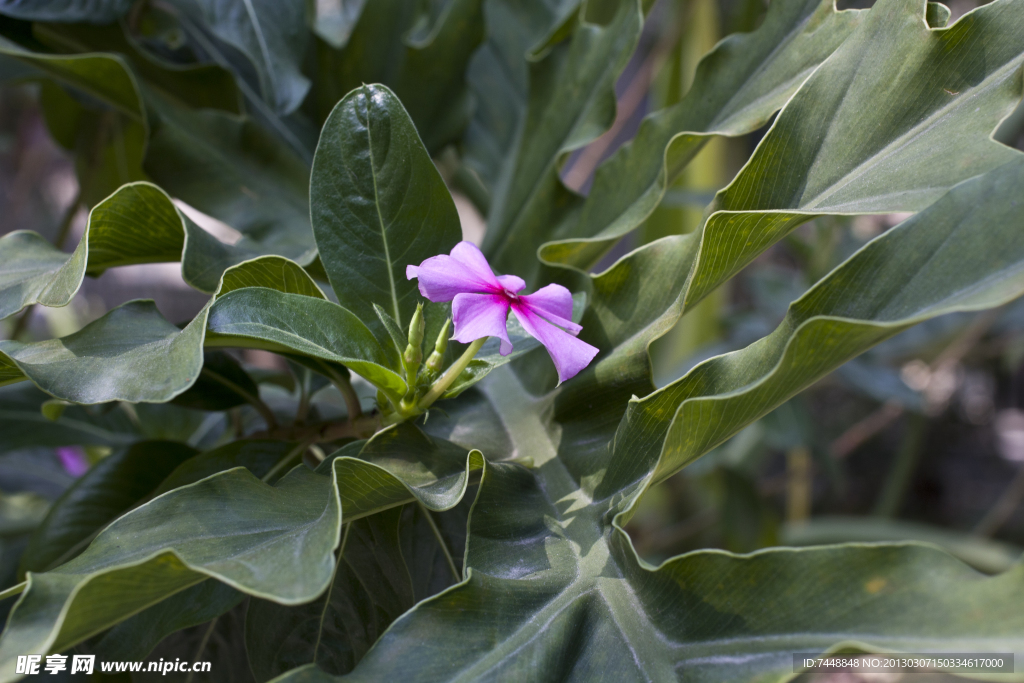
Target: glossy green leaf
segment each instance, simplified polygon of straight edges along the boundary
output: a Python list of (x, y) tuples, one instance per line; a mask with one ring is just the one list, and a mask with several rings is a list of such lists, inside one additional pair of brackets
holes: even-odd
[[(481, 386), (512, 441), (512, 453), (532, 459), (532, 469), (500, 463), (487, 467), (470, 519), (465, 582), (419, 604), (396, 621), (348, 676), (338, 680), (310, 665), (277, 679), (284, 681), (372, 680), (391, 677), (436, 680), (519, 679), (544, 671), (559, 679), (662, 680), (685, 676), (694, 680), (775, 680), (792, 674), (792, 652), (821, 651), (852, 640), (869, 649), (1016, 651), (1024, 628), (1018, 605), (1006, 598), (1021, 581), (1020, 566), (995, 578), (984, 577), (937, 549), (919, 545), (861, 546), (798, 550), (780, 549), (742, 556), (720, 551), (693, 552), (655, 568), (640, 561), (613, 519), (627, 514), (641, 492), (607, 470), (609, 452), (589, 449), (588, 441), (608, 432), (609, 420), (593, 413), (553, 413), (550, 398), (533, 399), (508, 371), (498, 370)], [(595, 483), (611, 489), (605, 498)]]
[(503, 167), (501, 189), (492, 195), (484, 247), (498, 270), (516, 273), (531, 282), (535, 276), (535, 250), (576, 203), (576, 196), (562, 185), (558, 172), (569, 152), (586, 144), (612, 126), (616, 110), (614, 83), (636, 47), (643, 19), (641, 4), (638, 0), (621, 0), (610, 4), (605, 17), (588, 3), (581, 11), (579, 21), (568, 41), (555, 47), (538, 63), (530, 67), (528, 103), (510, 157)]
[(387, 353), (367, 326), (348, 310), (329, 301), (299, 294), (291, 294), (265, 288), (244, 288), (220, 297), (210, 311), (207, 345), (265, 349), (285, 353), (291, 353), (343, 364), (386, 390), (402, 396), (407, 389), (404, 379), (389, 368), (394, 363), (393, 354)]
[(749, 34), (734, 34), (721, 41), (699, 64), (692, 86), (680, 103), (649, 115), (634, 138), (597, 169), (591, 190), (576, 220), (569, 221), (555, 236), (561, 240), (543, 245), (541, 258), (552, 263), (573, 265), (585, 269), (591, 267), (619, 237), (639, 225), (661, 201), (667, 188), (712, 135), (735, 136), (746, 134), (765, 124), (774, 112), (783, 106), (806, 79), (840, 45), (863, 19), (863, 10), (836, 11), (832, 0), (771, 3), (762, 25)]
[[(784, 235), (814, 215), (914, 211), (927, 207), (954, 184), (1018, 158), (1021, 154), (992, 140), (992, 131), (1015, 107), (1024, 89), (1021, 73), (1024, 57), (1019, 38), (1024, 29), (1024, 14), (1013, 0), (988, 5), (965, 16), (948, 28), (931, 30), (924, 24), (924, 5), (910, 0), (885, 0), (872, 8), (861, 24), (826, 63), (814, 73), (788, 103), (746, 166), (728, 187), (718, 194), (703, 230), (701, 250), (684, 300), (690, 306)], [(983, 53), (973, 50), (972, 45), (985, 45)], [(779, 169), (802, 169), (798, 172), (778, 172)]]
[(49, 21), (105, 23), (115, 20), (128, 11), (131, 4), (129, 0), (3, 0), (0, 4), (0, 14), (31, 21)]
[(239, 467), (247, 468), (254, 476), (262, 479), (280, 462), (290, 453), (294, 451), (296, 444), (287, 442), (263, 440), (249, 440), (241, 439), (202, 453), (182, 463), (166, 476), (155, 490), (154, 496), (185, 486), (192, 484), (212, 475)]
[(460, 221), (452, 198), (422, 144), (411, 120), (394, 94), (384, 86), (365, 86), (347, 95), (335, 108), (323, 129), (314, 162), (310, 188), (313, 228), (325, 268), (341, 305), (360, 318), (384, 345), (390, 338), (372, 307), (377, 302), (405, 330), (419, 300), (417, 282), (406, 279), (406, 267), (450, 250), (461, 238)]
[(487, 0), (484, 4), (485, 24), (485, 43), (473, 54), (466, 76), (477, 105), (473, 119), (464, 137), (467, 164), (477, 176), (487, 196), (483, 204), (489, 204), (491, 196), (498, 192), (504, 165), (518, 143), (518, 132), (527, 108), (526, 96), (529, 91), (530, 58), (535, 47), (543, 46), (561, 26), (575, 17), (581, 0), (571, 0), (512, 2), (505, 0)]
[[(314, 92), (322, 118), (326, 118), (336, 103), (350, 91), (366, 83), (384, 83), (396, 94), (411, 117), (427, 149), (435, 153), (454, 140), (468, 122), (473, 108), (464, 75), (469, 59), (483, 38), (483, 3), (479, 0), (448, 0), (438, 3), (418, 3), (407, 0), (379, 0), (359, 7), (358, 20), (349, 27), (350, 35), (339, 36), (318, 45), (318, 74)], [(354, 3), (346, 3), (341, 9), (344, 14)]]
[(347, 522), (416, 500), (433, 509), (450, 509), (464, 496), (471, 471), (483, 467), (481, 455), (426, 436), (410, 425), (400, 425), (324, 464), (324, 476), (299, 466), (273, 487), (259, 481), (246, 469), (237, 467), (171, 491), (126, 514), (102, 531), (84, 553), (56, 570), (28, 576), (28, 585), (18, 602), (0, 642), (1, 680), (13, 680), (13, 659), (27, 647), (32, 651), (61, 651), (211, 576), (244, 592), (284, 604), (307, 603), (325, 591), (334, 572), (334, 550), (339, 542), (343, 511)]
[(302, 74), (301, 64), (308, 41), (306, 26), (306, 4), (301, 0), (247, 0), (243, 2), (228, 0), (171, 0), (171, 4), (200, 27), (243, 53), (256, 71), (262, 96), (277, 111), (284, 114), (294, 111), (302, 102), (310, 86), (309, 80)]
[(415, 603), (411, 575), (401, 551), (399, 529), (402, 509), (396, 508), (351, 523), (344, 533), (331, 586), (319, 599), (298, 607), (289, 607), (262, 600), (252, 600), (247, 615), (246, 644), (250, 663), (257, 681), (265, 681), (305, 663), (314, 662), (331, 671), (344, 672), (350, 670), (391, 623)]
[(119, 306), (78, 332), (62, 338), (33, 343), (0, 340), (0, 356), (17, 367), (25, 377), (51, 395), (77, 403), (99, 403), (117, 400), (133, 402), (163, 402), (184, 391), (194, 382), (202, 367), (202, 344), (205, 332), (205, 311), (181, 331), (160, 315), (152, 301), (138, 300)]
[(50, 397), (28, 382), (0, 389), (0, 431), (5, 436), (0, 442), (0, 452), (35, 446), (91, 445), (117, 447), (127, 446), (142, 438), (128, 414), (111, 406), (84, 407), (71, 405), (66, 407), (57, 420), (52, 420), (43, 415), (41, 407)]
[(236, 607), (245, 598), (243, 594), (227, 585), (210, 578), (198, 584), (184, 590), (120, 623), (105, 634), (94, 647), (98, 659), (104, 661), (144, 661), (152, 651), (162, 640), (176, 631), (208, 622)]
[(45, 520), (33, 534), (20, 562), (19, 573), (23, 575), (25, 571), (43, 572), (62, 564), (83, 550), (96, 532), (154, 491), (163, 479), (174, 469), (197, 453), (194, 449), (179, 443), (159, 441), (143, 441), (101, 460), (72, 485), (52, 506)]

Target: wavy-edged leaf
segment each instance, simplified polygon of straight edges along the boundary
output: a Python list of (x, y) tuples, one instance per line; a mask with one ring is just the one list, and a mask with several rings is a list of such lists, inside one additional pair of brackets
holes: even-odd
[[(120, 410), (108, 410), (104, 407), (89, 408), (78, 406), (66, 406), (57, 419), (52, 420), (43, 415), (41, 408), (50, 397), (31, 384), (0, 388), (0, 431), (4, 436), (0, 443), (0, 452), (35, 446), (53, 447), (68, 445), (91, 445), (117, 447), (127, 446), (142, 438), (137, 427), (125, 412)], [(19, 370), (20, 381), (24, 379)]]
[(301, 0), (247, 0), (240, 2), (229, 0), (170, 0), (170, 2), (204, 30), (243, 53), (256, 71), (263, 98), (280, 113), (287, 114), (298, 108), (309, 90), (310, 82), (302, 73), (301, 66), (309, 36), (306, 21), (306, 4)]
[(464, 137), (466, 163), (478, 177), (488, 196), (484, 204), (490, 204), (490, 196), (497, 193), (504, 165), (518, 143), (518, 130), (525, 116), (529, 86), (530, 57), (534, 48), (541, 48), (566, 21), (570, 21), (580, 5), (580, 0), (528, 0), (522, 3), (505, 0), (486, 0), (484, 4), (485, 28), (485, 41), (472, 56), (466, 76), (477, 105), (472, 119)]
[(459, 218), (451, 195), (421, 142), (412, 122), (397, 98), (386, 86), (372, 85), (356, 89), (339, 102), (323, 128), (314, 161), (310, 187), (313, 228), (324, 266), (340, 303), (366, 324), (383, 345), (391, 339), (372, 307), (378, 304), (405, 330), (419, 299), (417, 283), (406, 278), (406, 267), (448, 251), (462, 238)]
[[(168, 401), (187, 391), (200, 375), (204, 363), (203, 346), (206, 339), (207, 319), (213, 304), (212, 299), (182, 331), (164, 319), (151, 301), (132, 301), (116, 308), (76, 333), (63, 338), (31, 343), (0, 341), (0, 381), (11, 383), (27, 379), (57, 398), (77, 403), (101, 403), (116, 400), (157, 403)], [(272, 256), (246, 261), (226, 271), (218, 291), (241, 292), (230, 301), (246, 301), (258, 290), (284, 296), (293, 291), (303, 299), (335, 306), (315, 296), (324, 296), (298, 264)], [(247, 287), (258, 283), (262, 288)]]
[(399, 532), (402, 510), (396, 508), (352, 522), (344, 532), (334, 576), (328, 591), (316, 601), (295, 607), (282, 606), (269, 601), (253, 600), (249, 606), (246, 619), (246, 644), (250, 665), (258, 681), (266, 681), (303, 663), (314, 662), (332, 671), (342, 672), (350, 670), (391, 623), (414, 604), (412, 576), (402, 555)]
[(144, 661), (155, 647), (166, 637), (179, 630), (205, 623), (220, 616), (237, 606), (245, 598), (243, 594), (227, 585), (210, 579), (184, 590), (120, 623), (105, 634), (91, 649), (102, 661)]
[(0, 14), (31, 21), (85, 22), (100, 24), (114, 21), (127, 12), (131, 4), (130, 0), (3, 0), (0, 3)]
[(580, 209), (580, 216), (559, 230), (558, 241), (546, 243), (539, 252), (542, 259), (551, 263), (570, 265), (584, 269), (591, 268), (617, 239), (640, 224), (660, 203), (668, 186), (712, 136), (739, 136), (760, 128), (793, 94), (808, 76), (846, 39), (863, 18), (863, 10), (836, 11), (832, 0), (772, 2), (762, 23), (753, 33), (732, 35), (721, 41), (698, 65), (692, 86), (681, 102), (647, 116), (635, 137), (597, 169), (590, 193)]
[(533, 399), (508, 371), (497, 371), (481, 386), (513, 442), (513, 453), (533, 461), (533, 468), (494, 462), (485, 471), (470, 519), (464, 582), (420, 604), (397, 620), (348, 676), (337, 679), (310, 665), (280, 677), (279, 681), (379, 680), (393, 677), (432, 681), (530, 678), (544, 670), (554, 681), (575, 679), (737, 681), (774, 680), (791, 674), (793, 651), (822, 651), (851, 640), (868, 649), (1000, 652), (1019, 650), (1024, 626), (1019, 601), (1008, 599), (1021, 579), (1021, 566), (997, 577), (985, 577), (935, 548), (917, 544), (769, 550), (745, 556), (719, 551), (692, 552), (655, 568), (639, 560), (614, 518), (628, 512), (639, 496), (636, 490), (602, 498), (591, 493), (594, 481), (613, 476), (601, 470), (608, 457), (579, 457), (595, 432), (577, 428), (588, 420), (599, 435), (608, 433), (603, 423), (581, 415), (561, 423), (552, 419), (551, 398)]
[(143, 441), (101, 460), (80, 478), (54, 503), (42, 524), (34, 532), (20, 562), (19, 573), (23, 575), (27, 571), (44, 572), (65, 562), (82, 550), (94, 533), (154, 491), (163, 479), (177, 467), (198, 453), (195, 449), (180, 443), (165, 441)]
[(716, 198), (702, 232), (701, 250), (684, 299), (689, 307), (794, 228), (815, 215), (918, 211), (932, 203), (954, 184), (1021, 157), (1021, 153), (992, 140), (992, 131), (1015, 107), (1022, 94), (1024, 14), (1020, 0), (1003, 0), (981, 7), (944, 29), (929, 29), (924, 19), (925, 5), (912, 0), (884, 0), (873, 7), (860, 25), (789, 101), (743, 170)]
[(164, 402), (183, 392), (194, 382), (202, 367), (202, 346), (205, 333), (207, 308), (181, 331), (160, 315), (152, 301), (139, 300), (123, 304), (77, 332), (62, 338), (32, 343), (23, 343), (10, 340), (0, 341), (0, 357), (17, 367), (25, 378), (55, 397), (76, 403), (90, 404), (119, 400), (131, 402)]
[(14, 680), (13, 659), (21, 652), (61, 651), (211, 576), (248, 594), (286, 604), (300, 604), (316, 598), (331, 581), (343, 517), (348, 522), (416, 500), (434, 510), (450, 509), (464, 496), (471, 472), (484, 466), (481, 455), (423, 435), (412, 425), (400, 425), (382, 432), (364, 446), (357, 444), (322, 466), (326, 476), (298, 466), (273, 487), (259, 481), (245, 468), (234, 468), (169, 492), (119, 518), (99, 534), (87, 550), (67, 564), (46, 573), (28, 575), (28, 585), (16, 605), (0, 642), (3, 681)]
[(491, 201), (484, 247), (497, 269), (520, 274), (530, 283), (536, 274), (535, 249), (551, 235), (552, 230), (578, 202), (577, 196), (562, 185), (558, 172), (568, 152), (583, 146), (611, 127), (616, 113), (615, 82), (635, 49), (644, 22), (640, 0), (619, 0), (601, 11), (585, 4), (570, 39), (552, 48), (540, 62), (530, 66), (528, 100), (513, 146), (502, 170), (502, 180)]
[(958, 185), (935, 204), (868, 244), (792, 304), (786, 317), (772, 334), (741, 350), (701, 363), (679, 380), (641, 400), (632, 402), (617, 436), (615, 449), (623, 454), (613, 464), (627, 479), (631, 472), (646, 471), (655, 453), (660, 452), (658, 479), (682, 467), (846, 361), (883, 340), (926, 319), (956, 311), (972, 311), (996, 306), (1024, 294), (1024, 246), (1016, 237), (1024, 226), (1018, 198), (1024, 183), (1024, 158)]
[(408, 389), (403, 378), (391, 369), (393, 355), (386, 352), (366, 324), (345, 308), (326, 300), (259, 287), (251, 287), (234, 291), (219, 298), (210, 311), (207, 345), (262, 349), (305, 356), (343, 364), (396, 396), (403, 396)]
[(268, 474), (277, 463), (296, 448), (296, 444), (279, 441), (241, 439), (202, 453), (180, 464), (161, 481), (154, 491), (154, 496), (160, 495), (174, 489), (189, 485), (215, 474), (240, 467), (248, 469), (255, 477), (262, 478)]

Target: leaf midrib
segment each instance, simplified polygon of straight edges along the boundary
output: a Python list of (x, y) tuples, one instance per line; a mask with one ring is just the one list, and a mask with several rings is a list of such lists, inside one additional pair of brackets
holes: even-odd
[(362, 93), (366, 100), (366, 132), (369, 156), (369, 163), (374, 193), (374, 206), (377, 214), (384, 251), (384, 258), (388, 274), (388, 281), (392, 300), (393, 316), (400, 329), (402, 329), (402, 321), (399, 308), (392, 263), (385, 224), (380, 207), (380, 196), (378, 185), (377, 171), (371, 130), (370, 113), (372, 98), (365, 85)]

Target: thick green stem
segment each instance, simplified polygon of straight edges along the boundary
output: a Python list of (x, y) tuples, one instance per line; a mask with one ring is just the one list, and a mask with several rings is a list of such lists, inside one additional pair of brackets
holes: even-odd
[(454, 382), (475, 356), (487, 339), (486, 337), (472, 342), (460, 358), (454, 362), (442, 376), (423, 397), (417, 404), (418, 410), (425, 410), (443, 394)]

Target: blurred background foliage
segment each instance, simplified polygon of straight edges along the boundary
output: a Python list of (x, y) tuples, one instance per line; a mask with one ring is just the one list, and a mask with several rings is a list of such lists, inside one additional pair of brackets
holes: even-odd
[[(948, 316), (924, 323), (872, 349), (648, 493), (628, 529), (640, 554), (652, 564), (700, 547), (746, 552), (775, 545), (807, 545), (863, 541), (920, 540), (936, 543), (985, 573), (1001, 572), (1020, 557), (1024, 543), (1024, 301), (992, 311)], [(461, 160), (461, 141), (475, 104), (463, 81), (438, 84), (437, 73), (453, 73), (452, 61), (465, 64), (483, 36), (479, 1), (390, 0), (368, 20), (360, 0), (317, 0), (312, 41), (303, 47), (303, 71), (312, 85), (306, 94), (277, 93), (276, 100), (259, 89), (259, 74), (236, 79), (216, 64), (235, 57), (191, 34), (189, 22), (160, 10), (162, 2), (138, 3), (123, 26), (79, 30), (47, 24), (27, 38), (51, 47), (109, 39), (113, 30), (140, 62), (179, 64), (208, 69), (209, 87), (193, 105), (222, 113), (245, 113), (295, 157), (309, 162), (320, 124), (347, 90), (364, 82), (385, 81), (401, 97), (454, 193), (467, 239), (482, 240), (479, 187)], [(50, 83), (12, 80), (9, 72), (0, 92), (0, 234), (31, 228), (69, 251), (82, 235), (88, 209), (123, 182), (148, 177), (135, 118)], [(207, 447), (255, 416), (248, 405), (235, 408), (228, 423), (187, 405), (71, 407), (87, 416), (91, 436), (76, 450), (22, 447), (11, 424), (36, 432), (49, 429), (46, 396), (25, 384), (0, 389), (0, 417), (8, 432), (0, 436), (0, 589), (14, 584), (22, 554), (50, 506), (90, 467), (126, 452), (116, 435), (130, 433)], [(849, 255), (905, 217), (894, 215), (819, 218), (803, 226), (707, 299), (651, 349), (657, 384), (662, 387), (705, 358), (746, 346), (774, 329), (791, 302)], [(618, 116), (611, 131), (568, 158), (561, 173), (567, 187), (586, 194), (596, 166), (632, 137), (645, 114), (680, 100), (690, 85), (698, 61), (724, 34), (755, 29), (766, 10), (762, 0), (659, 0), (649, 16), (639, 48), (617, 84)], [(207, 299), (182, 281), (178, 263), (118, 268), (88, 280), (67, 308), (36, 308), (0, 323), (0, 338), (42, 339), (70, 334), (130, 298), (153, 298), (168, 320), (188, 321)], [(598, 272), (629, 250), (651, 240), (696, 229), (706, 205), (747, 160), (766, 128), (746, 137), (711, 141), (670, 189), (654, 214), (597, 267)], [(217, 356), (228, 372), (239, 362), (250, 373), (265, 404), (276, 410), (300, 394), (303, 408), (327, 416), (342, 410), (343, 400), (330, 386), (315, 386), (315, 375), (261, 352)], [(174, 107), (151, 95), (149, 154), (176, 143), (161, 140), (159, 129)], [(996, 139), (1024, 150), (1024, 106), (998, 128)], [(239, 238), (232, 226), (180, 202), (192, 218), (225, 241)], [(974, 0), (951, 2), (952, 22), (976, 5)], [(24, 415), (25, 392), (37, 394), (39, 413)], [(436, 31), (440, 12), (462, 12), (444, 23), (451, 35)], [(26, 30), (18, 21), (0, 19), (5, 34)], [(441, 41), (446, 63), (436, 63), (429, 51)]]

